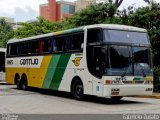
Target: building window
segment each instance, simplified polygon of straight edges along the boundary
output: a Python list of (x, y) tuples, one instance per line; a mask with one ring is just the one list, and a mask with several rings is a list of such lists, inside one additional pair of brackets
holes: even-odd
[(71, 5), (70, 5), (69, 9), (69, 13), (72, 14), (75, 12), (75, 6)]
[(73, 14), (75, 11), (75, 6), (73, 5), (63, 4), (62, 7), (62, 12), (68, 14)]

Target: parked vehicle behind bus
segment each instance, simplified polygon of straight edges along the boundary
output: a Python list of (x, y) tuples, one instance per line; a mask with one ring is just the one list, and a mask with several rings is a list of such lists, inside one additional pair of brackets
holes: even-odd
[(4, 81), (5, 79), (5, 55), (6, 49), (4, 48), (0, 48), (0, 81)]
[(151, 46), (147, 32), (145, 29), (129, 26), (122, 25), (102, 24), (96, 25), (90, 25), (62, 31), (58, 32), (35, 36), (18, 40), (10, 40), (7, 44), (6, 67), (6, 82), (12, 84), (16, 84), (18, 89), (25, 89), (28, 87), (35, 87), (39, 88), (57, 90), (71, 92), (76, 99), (82, 99), (84, 96), (84, 94), (93, 95), (103, 97), (109, 97), (116, 100), (120, 99), (124, 96), (147, 95), (151, 95), (153, 90), (153, 76), (152, 69), (151, 50)]

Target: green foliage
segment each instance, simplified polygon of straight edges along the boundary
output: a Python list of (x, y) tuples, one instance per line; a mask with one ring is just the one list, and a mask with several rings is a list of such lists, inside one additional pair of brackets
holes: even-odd
[(160, 92), (160, 69), (156, 67), (154, 69), (154, 91), (159, 92)]
[(0, 19), (0, 47), (5, 47), (7, 42), (10, 38), (12, 38), (14, 33), (11, 25), (7, 23), (4, 19)]
[(68, 24), (67, 26), (68, 22), (66, 21), (62, 21), (54, 23), (44, 19), (41, 17), (40, 17), (37, 19), (39, 20), (31, 23), (21, 23), (22, 27), (21, 27), (16, 30), (15, 31), (14, 37), (17, 38), (21, 38), (28, 37), (32, 36), (37, 35), (48, 33), (62, 30), (66, 29), (70, 27)]
[(116, 12), (116, 8), (114, 4), (110, 3), (100, 3), (98, 4), (93, 4), (89, 6), (85, 9), (83, 9), (80, 11), (74, 14), (74, 16), (70, 19), (69, 23), (74, 25), (75, 27), (80, 26), (95, 24), (101, 23), (105, 21), (107, 17), (108, 18), (113, 18)]

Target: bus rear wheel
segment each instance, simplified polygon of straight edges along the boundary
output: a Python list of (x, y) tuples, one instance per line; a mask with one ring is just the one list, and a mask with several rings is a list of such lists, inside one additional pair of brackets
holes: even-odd
[(26, 83), (22, 82), (21, 88), (23, 89), (21, 90), (27, 90), (28, 86), (27, 87)]
[(82, 83), (81, 80), (77, 80), (73, 83), (72, 90), (72, 94), (74, 98), (78, 100), (82, 100), (84, 97), (84, 88)]

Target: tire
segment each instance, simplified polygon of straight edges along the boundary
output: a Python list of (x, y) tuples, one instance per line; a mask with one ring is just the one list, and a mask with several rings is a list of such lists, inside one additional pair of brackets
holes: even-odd
[(73, 83), (72, 88), (72, 94), (74, 98), (78, 100), (82, 100), (84, 97), (84, 91), (83, 82), (82, 84), (81, 80), (77, 80)]
[(17, 89), (22, 89), (22, 86), (20, 80), (18, 80), (20, 79), (16, 80), (16, 83)]
[(120, 96), (112, 96), (111, 99), (113, 101), (119, 101), (124, 97)]
[(21, 81), (21, 89), (23, 90), (27, 90), (28, 89), (27, 82), (27, 78), (24, 76), (22, 76)]
[(25, 84), (27, 83), (22, 82), (21, 89), (23, 90), (27, 90), (28, 88), (29, 87)]

